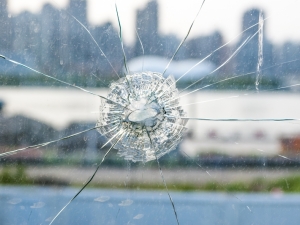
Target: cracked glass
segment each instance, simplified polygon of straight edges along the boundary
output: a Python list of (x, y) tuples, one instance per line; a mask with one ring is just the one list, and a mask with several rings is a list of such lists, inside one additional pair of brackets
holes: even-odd
[[(204, 1), (180, 1), (176, 3), (166, 0), (131, 2), (123, 2), (71, 0), (63, 4), (38, 2), (41, 7), (35, 11), (26, 11), (14, 1), (0, 0), (0, 128), (0, 178), (1, 224), (199, 224), (278, 224), (298, 224), (299, 175), (299, 126), (299, 37), (297, 33), (297, 1), (285, 2), (275, 1), (272, 5), (266, 2)], [(96, 13), (103, 15), (101, 23), (91, 16)], [(289, 13), (283, 15), (282, 8)], [(295, 27), (291, 34), (289, 27)]]

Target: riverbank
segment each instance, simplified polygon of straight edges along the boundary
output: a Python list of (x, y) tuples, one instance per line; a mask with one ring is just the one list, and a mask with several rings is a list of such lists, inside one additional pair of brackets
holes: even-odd
[[(162, 168), (165, 179), (169, 189), (181, 191), (212, 191), (247, 192), (267, 192), (272, 191), (295, 192), (300, 192), (300, 177), (298, 169), (224, 169), (220, 170), (214, 169), (205, 171), (200, 169), (166, 169)], [(27, 167), (0, 167), (0, 182), (3, 184), (46, 185), (65, 186), (81, 186), (93, 173), (96, 168), (88, 167), (74, 167), (58, 166), (54, 167), (32, 166)], [(94, 187), (116, 189), (122, 189), (126, 188), (135, 189), (164, 189), (161, 176), (158, 169), (148, 168), (131, 169), (129, 172), (126, 168), (107, 168), (100, 168), (89, 187)]]

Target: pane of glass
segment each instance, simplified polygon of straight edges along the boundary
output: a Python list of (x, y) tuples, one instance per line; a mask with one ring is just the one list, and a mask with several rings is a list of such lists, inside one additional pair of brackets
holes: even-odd
[(170, 0), (112, 1), (81, 0), (59, 1), (0, 0), (0, 210), (0, 224), (199, 224), (257, 224), (298, 224), (299, 218), (299, 140), (299, 68), (300, 53), (298, 21), (299, 2), (293, 1), (256, 1), (218, 0), (204, 1), (188, 0), (175, 2)]

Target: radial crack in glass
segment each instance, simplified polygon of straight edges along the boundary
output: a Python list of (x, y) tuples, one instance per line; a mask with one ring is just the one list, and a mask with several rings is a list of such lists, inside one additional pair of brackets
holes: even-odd
[(161, 73), (153, 72), (144, 72), (140, 73), (134, 73), (118, 80), (110, 85), (110, 91), (106, 99), (101, 100), (99, 119), (97, 123), (98, 131), (108, 139), (112, 139), (111, 143), (114, 143), (119, 138), (118, 133), (122, 133), (122, 137), (115, 146), (114, 148), (118, 150), (118, 155), (122, 157), (126, 160), (146, 162), (158, 158), (175, 149), (182, 139), (186, 130), (185, 126), (188, 120), (183, 118), (185, 113), (179, 104), (178, 95), (178, 91), (176, 87), (174, 78), (171, 76), (164, 78)]

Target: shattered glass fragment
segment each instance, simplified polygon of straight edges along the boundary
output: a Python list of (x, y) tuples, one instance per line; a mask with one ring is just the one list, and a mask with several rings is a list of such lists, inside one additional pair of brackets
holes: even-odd
[[(188, 120), (184, 118), (185, 113), (179, 105), (179, 100), (177, 99), (178, 91), (175, 85), (175, 81), (173, 77), (164, 78), (161, 73), (151, 72), (133, 73), (110, 84), (110, 92), (107, 97), (107, 99), (103, 99), (100, 108), (100, 112), (99, 119), (97, 123), (98, 131), (108, 139), (114, 138), (118, 132), (124, 133), (121, 140), (116, 144), (114, 148), (118, 149), (118, 155), (122, 157), (126, 160), (146, 162), (158, 158), (175, 149), (182, 139), (186, 129), (185, 126)], [(112, 143), (117, 142), (113, 139)]]

